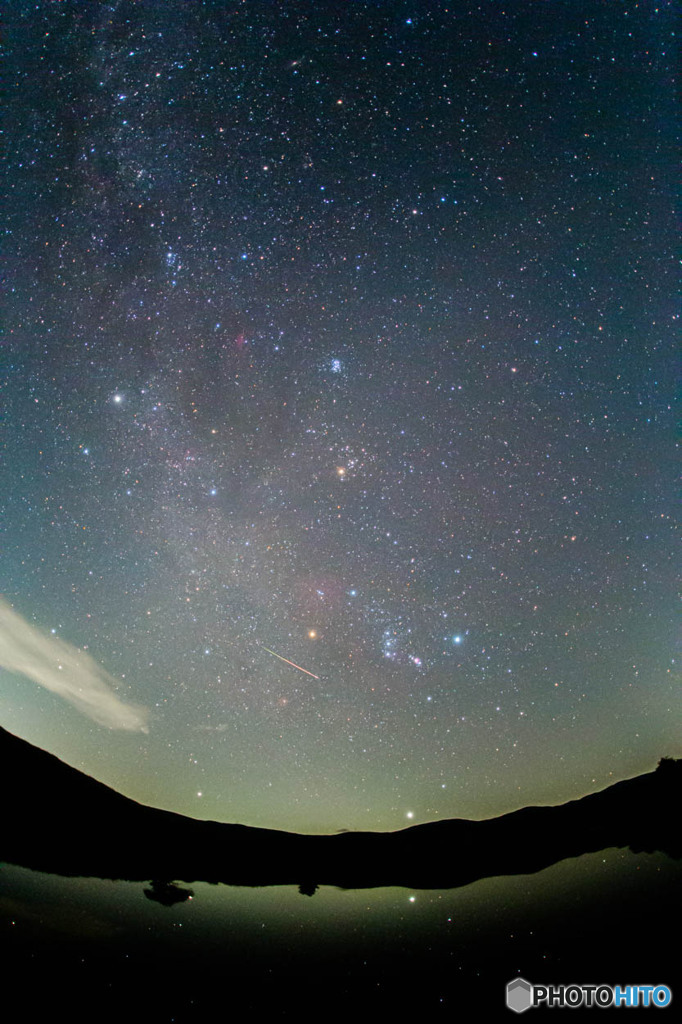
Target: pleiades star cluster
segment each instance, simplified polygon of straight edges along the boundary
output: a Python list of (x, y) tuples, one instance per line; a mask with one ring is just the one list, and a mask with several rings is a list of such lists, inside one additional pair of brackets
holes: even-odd
[(485, 817), (520, 805), (570, 799), (679, 755), (679, 692), (673, 657), (673, 351), (676, 326), (673, 217), (675, 12), (670, 2), (440, 2), (291, 0), (59, 2), (8, 0), (5, 216), (6, 340), (2, 724), (137, 799), (201, 817), (311, 831), (395, 827), (439, 817)]

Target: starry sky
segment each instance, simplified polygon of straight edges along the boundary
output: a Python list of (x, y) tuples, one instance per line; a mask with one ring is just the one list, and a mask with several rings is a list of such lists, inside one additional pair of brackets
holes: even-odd
[(290, 0), (61, 2), (8, 0), (6, 236), (4, 547), (0, 704), (3, 725), (139, 800), (202, 817), (310, 831), (395, 827), (440, 817), (485, 817), (525, 804), (567, 800), (653, 767), (662, 755), (680, 755), (680, 703), (673, 644), (673, 344), (678, 313), (673, 291), (673, 3), (583, 0), (444, 2)]

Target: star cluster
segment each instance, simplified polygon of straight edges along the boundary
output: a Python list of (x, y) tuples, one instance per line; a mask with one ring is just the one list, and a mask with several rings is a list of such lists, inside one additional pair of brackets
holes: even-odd
[(9, 120), (11, 142), (6, 169), (10, 458), (3, 488), (8, 535), (4, 596), (30, 625), (89, 653), (117, 683), (117, 696), (149, 710), (147, 734), (108, 731), (26, 678), (5, 673), (5, 723), (139, 799), (201, 816), (294, 828), (398, 827), (410, 819), (493, 814), (523, 803), (564, 799), (653, 764), (672, 750), (679, 707), (672, 654), (672, 344), (677, 314), (672, 298), (672, 4), (559, 0), (550, 5), (371, 2), (92, 4), (11, 1)]

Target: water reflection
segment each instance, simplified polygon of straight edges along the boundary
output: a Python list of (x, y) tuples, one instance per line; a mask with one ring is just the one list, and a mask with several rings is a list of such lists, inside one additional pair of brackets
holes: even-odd
[(160, 880), (153, 880), (150, 884), (149, 888), (144, 888), (144, 895), (149, 899), (165, 906), (171, 906), (193, 898), (194, 894), (193, 889), (184, 889), (176, 883)]
[[(673, 917), (672, 901), (680, 886), (679, 864), (663, 854), (647, 855), (611, 849), (566, 861), (533, 875), (485, 879), (457, 889), (437, 891), (399, 888), (348, 890), (322, 886), (312, 895), (306, 886), (254, 888), (194, 883), (192, 889), (157, 880), (150, 884), (56, 877), (4, 865), (0, 871), (0, 909), (10, 966), (17, 976), (39, 972), (56, 990), (76, 980), (70, 999), (107, 997), (113, 1009), (133, 997), (167, 1020), (201, 1019), (209, 1000), (236, 988), (248, 1006), (289, 1011), (314, 997), (348, 1008), (358, 999), (375, 1006), (414, 1004), (431, 1010), (489, 1003), (499, 1010), (506, 982), (519, 973), (534, 981), (674, 982), (672, 952), (663, 938), (666, 915)], [(163, 971), (171, 988), (142, 991), (148, 970)]]

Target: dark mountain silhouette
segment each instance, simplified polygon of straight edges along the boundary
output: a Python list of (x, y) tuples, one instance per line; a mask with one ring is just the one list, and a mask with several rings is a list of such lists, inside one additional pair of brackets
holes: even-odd
[(155, 879), (156, 897), (165, 896), (164, 885), (172, 880), (221, 882), (239, 885), (297, 884), (303, 893), (312, 894), (319, 884), (356, 888), (396, 885), (427, 889), (456, 887), (486, 876), (532, 873), (563, 859), (612, 847), (629, 847), (636, 852), (661, 850), (676, 858), (682, 856), (678, 816), (682, 762), (663, 758), (656, 771), (614, 784), (603, 791), (557, 806), (524, 808), (486, 821), (451, 819), (414, 826), (390, 833), (348, 832), (319, 836), (197, 820), (137, 803), (67, 765), (55, 757), (0, 728), (0, 768), (3, 784), (0, 836), (0, 858), (6, 862), (56, 874), (146, 881)]

